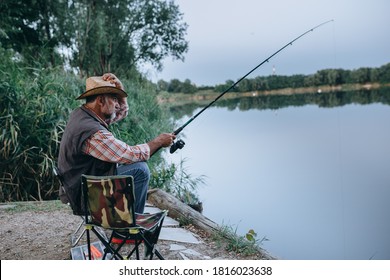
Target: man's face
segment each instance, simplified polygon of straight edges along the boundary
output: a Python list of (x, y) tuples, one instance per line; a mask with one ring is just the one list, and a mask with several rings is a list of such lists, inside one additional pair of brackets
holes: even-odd
[(116, 112), (120, 109), (120, 105), (118, 101), (118, 97), (114, 94), (106, 94), (102, 96), (102, 104), (101, 111), (104, 117), (106, 122), (109, 124), (114, 120), (116, 116)]

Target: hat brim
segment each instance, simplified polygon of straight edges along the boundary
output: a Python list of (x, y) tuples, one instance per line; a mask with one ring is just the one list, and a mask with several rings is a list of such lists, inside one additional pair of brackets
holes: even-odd
[(75, 99), (77, 100), (84, 99), (90, 96), (106, 94), (116, 94), (120, 96), (121, 97), (127, 97), (128, 95), (126, 92), (116, 87), (104, 86), (100, 87), (97, 87), (89, 90), (85, 92)]

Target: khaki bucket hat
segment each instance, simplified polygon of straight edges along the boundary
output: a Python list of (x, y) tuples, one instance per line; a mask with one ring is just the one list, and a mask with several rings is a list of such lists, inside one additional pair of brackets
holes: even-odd
[(115, 84), (110, 83), (110, 81), (104, 81), (102, 77), (100, 76), (93, 76), (95, 77), (90, 77), (86, 79), (86, 91), (78, 97), (75, 100), (84, 99), (87, 97), (95, 95), (108, 94), (116, 94), (120, 96), (121, 97), (126, 97), (129, 95), (124, 91), (116, 87)]

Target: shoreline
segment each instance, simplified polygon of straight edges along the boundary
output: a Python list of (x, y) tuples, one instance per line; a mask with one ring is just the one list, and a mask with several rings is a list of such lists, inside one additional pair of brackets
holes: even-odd
[[(3, 260), (70, 260), (71, 246), (70, 238), (80, 221), (80, 217), (73, 214), (69, 206), (64, 204), (58, 200), (48, 200), (44, 201), (32, 201), (6, 202), (0, 203), (0, 219), (4, 222), (0, 230), (0, 239), (3, 246), (0, 251)], [(182, 254), (176, 249), (172, 249), (172, 247), (185, 246), (186, 248), (201, 253), (189, 257), (189, 259), (200, 259), (205, 258), (225, 260), (240, 260), (277, 259), (264, 249), (258, 254), (245, 256), (239, 253), (225, 250), (225, 247), (218, 245), (211, 235), (193, 225), (177, 225), (178, 230), (194, 234), (199, 241), (198, 243), (184, 243), (173, 241), (159, 239), (158, 246), (163, 256), (168, 260), (183, 260)], [(20, 240), (17, 247), (10, 247), (16, 240)], [(46, 232), (41, 229), (49, 224), (51, 225)], [(85, 244), (84, 236), (80, 244)], [(29, 230), (27, 235), (25, 231), (27, 227)]]
[[(286, 88), (274, 90), (261, 90), (245, 92), (227, 92), (224, 96), (225, 99), (231, 99), (243, 97), (256, 97), (260, 96), (283, 95), (288, 96), (298, 94), (305, 94), (328, 93), (342, 91), (372, 90), (383, 88), (390, 87), (390, 83), (385, 84), (373, 83), (371, 84), (347, 84), (331, 86), (306, 87), (296, 88)], [(199, 91), (193, 94), (175, 93), (169, 93), (165, 92), (156, 96), (158, 104), (174, 103), (176, 105), (181, 105), (192, 102), (198, 102), (200, 103), (213, 100), (221, 94), (210, 90), (206, 90), (202, 91)]]

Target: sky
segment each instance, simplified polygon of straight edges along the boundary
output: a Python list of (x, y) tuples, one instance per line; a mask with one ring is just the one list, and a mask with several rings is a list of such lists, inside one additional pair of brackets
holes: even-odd
[(159, 72), (149, 69), (145, 66), (144, 70), (148, 78), (153, 81), (178, 79), (182, 81), (189, 79), (198, 86), (222, 84), (229, 80), (237, 81), (257, 65), (285, 45), (303, 33), (320, 24), (329, 20), (333, 21), (310, 32), (282, 51), (254, 72), (248, 78), (272, 75), (313, 74), (318, 70), (331, 68), (356, 69), (362, 67), (379, 67), (390, 62), (390, 1), (385, 0), (231, 0), (174, 0), (183, 14), (183, 21), (188, 24), (186, 39), (189, 43), (189, 50), (185, 55), (184, 61), (165, 58), (163, 71)]

